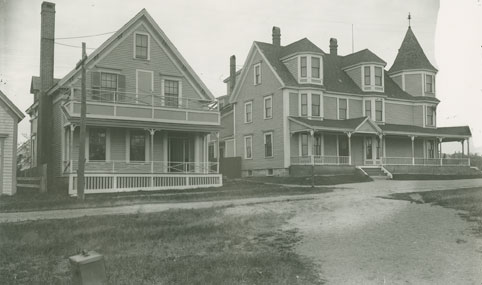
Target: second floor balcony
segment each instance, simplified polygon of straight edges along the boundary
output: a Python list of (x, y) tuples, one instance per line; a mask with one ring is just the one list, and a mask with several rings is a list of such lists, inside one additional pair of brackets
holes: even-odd
[[(107, 119), (139, 121), (190, 124), (215, 125), (219, 125), (220, 121), (220, 115), (218, 107), (214, 101), (198, 99), (169, 96), (164, 96), (154, 93), (133, 93), (94, 89), (86, 89), (87, 118), (98, 119)], [(81, 89), (72, 89), (68, 94), (67, 102), (63, 105), (65, 110), (73, 118), (80, 117), (81, 101)]]

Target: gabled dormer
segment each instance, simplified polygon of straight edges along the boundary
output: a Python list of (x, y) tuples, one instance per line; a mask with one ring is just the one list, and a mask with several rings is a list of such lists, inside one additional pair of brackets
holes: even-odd
[(378, 92), (382, 93), (385, 91), (384, 80), (384, 67), (386, 66), (386, 62), (384, 61), (368, 49), (365, 49), (343, 57), (342, 63), (342, 68), (358, 86), (363, 92)]
[(280, 59), (288, 69), (295, 79), (297, 80), (298, 84), (312, 84), (323, 85), (323, 58), (324, 52), (310, 41), (306, 38), (304, 38), (287, 46), (283, 47)]
[(414, 96), (424, 96), (435, 97), (435, 81), (437, 70), (430, 62), (426, 56), (422, 48), (414, 34), (410, 26), (409, 26), (395, 60), (392, 66), (388, 72), (389, 76), (406, 92)]

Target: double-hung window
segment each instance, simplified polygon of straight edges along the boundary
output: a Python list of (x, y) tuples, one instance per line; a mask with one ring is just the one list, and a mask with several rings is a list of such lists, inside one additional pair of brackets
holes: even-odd
[(144, 131), (131, 131), (130, 134), (130, 145), (129, 147), (130, 153), (129, 157), (130, 161), (145, 161), (146, 148), (146, 144), (145, 135)]
[(264, 119), (268, 119), (272, 118), (272, 96), (268, 96), (264, 98)]
[(371, 70), (370, 66), (365, 66), (364, 69), (364, 81), (365, 85), (371, 85)]
[(252, 136), (246, 136), (245, 138), (244, 136), (245, 150), (245, 159), (251, 159), (252, 157)]
[(428, 93), (434, 93), (434, 76), (432, 75), (426, 74), (425, 77), (425, 92)]
[(364, 101), (365, 107), (365, 116), (371, 119), (372, 119), (372, 107), (371, 105), (372, 101), (370, 100), (366, 100), (368, 101)]
[(374, 72), (375, 78), (375, 85), (378, 86), (382, 86), (382, 68), (376, 66), (374, 71), (376, 72)]
[(308, 134), (303, 133), (300, 137), (300, 148), (301, 156), (308, 156)]
[(306, 56), (302, 56), (301, 58), (300, 56), (300, 77), (305, 78), (307, 77), (307, 58)]
[(106, 150), (107, 136), (106, 129), (104, 128), (90, 128), (89, 131), (89, 160), (92, 161), (105, 161), (106, 159)]
[(318, 57), (311, 57), (311, 77), (314, 78), (320, 78), (320, 58)]
[(244, 107), (245, 109), (245, 115), (244, 119), (245, 123), (251, 123), (252, 121), (252, 101), (248, 102), (246, 102)]
[(261, 63), (257, 63), (259, 64), (254, 65), (254, 85), (262, 84), (261, 83)]
[(312, 112), (311, 116), (315, 117), (319, 117), (320, 115), (320, 102), (321, 104), (320, 94), (312, 94), (312, 100), (311, 104), (312, 108)]
[(314, 155), (322, 156), (321, 148), (322, 150), (322, 136), (320, 134), (316, 134), (314, 137)]
[(136, 33), (135, 36), (135, 58), (140, 59), (149, 59), (149, 39), (148, 35), (144, 34)]
[(301, 94), (301, 116), (308, 116), (308, 94)]
[(435, 142), (432, 140), (428, 140), (427, 143), (427, 158), (435, 158)]
[(338, 104), (338, 119), (342, 120), (347, 119), (347, 99), (339, 99)]
[(115, 98), (117, 90), (117, 74), (107, 73), (102, 72), (101, 75), (101, 86), (100, 101), (111, 102), (113, 102)]
[(273, 134), (271, 133), (265, 133), (264, 136), (265, 155), (265, 157), (273, 157)]
[(164, 87), (165, 105), (167, 106), (174, 107), (178, 107), (179, 105), (179, 81), (175, 80), (166, 80), (168, 79), (164, 80)]
[(426, 109), (426, 125), (431, 126), (435, 126), (435, 118), (436, 108), (432, 106), (427, 106)]
[(375, 120), (378, 122), (382, 122), (383, 120), (383, 101), (379, 100), (375, 101)]

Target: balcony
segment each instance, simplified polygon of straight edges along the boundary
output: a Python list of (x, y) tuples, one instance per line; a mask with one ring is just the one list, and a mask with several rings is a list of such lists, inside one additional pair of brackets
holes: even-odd
[[(211, 125), (215, 126), (220, 124), (220, 115), (218, 107), (214, 101), (177, 97), (163, 96), (153, 93), (134, 93), (91, 89), (87, 89), (87, 119), (109, 119), (131, 121), (150, 122), (176, 123), (198, 125)], [(76, 119), (80, 118), (80, 109), (81, 105), (80, 96), (80, 89), (71, 89), (68, 100), (63, 107), (70, 117)]]

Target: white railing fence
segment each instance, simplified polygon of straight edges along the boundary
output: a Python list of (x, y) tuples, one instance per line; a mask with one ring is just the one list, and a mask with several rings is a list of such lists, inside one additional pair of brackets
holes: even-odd
[(313, 155), (309, 156), (295, 156), (291, 157), (291, 164), (294, 165), (312, 165), (310, 164), (317, 165), (348, 165), (349, 163), (349, 156), (328, 156)]
[[(381, 157), (381, 165), (411, 165), (434, 166), (469, 166), (469, 158), (426, 158), (414, 157), (416, 158), (408, 157)], [(291, 165), (347, 165), (350, 163), (349, 156), (321, 156), (314, 155), (310, 156), (295, 156), (291, 157)], [(370, 161), (365, 161), (365, 165), (374, 165), (374, 163), (371, 159)]]
[[(182, 189), (213, 187), (217, 187), (222, 186), (222, 174), (85, 174), (85, 194), (124, 192), (135, 191), (152, 191), (159, 190)], [(69, 174), (69, 195), (73, 196), (77, 196), (77, 174)]]

